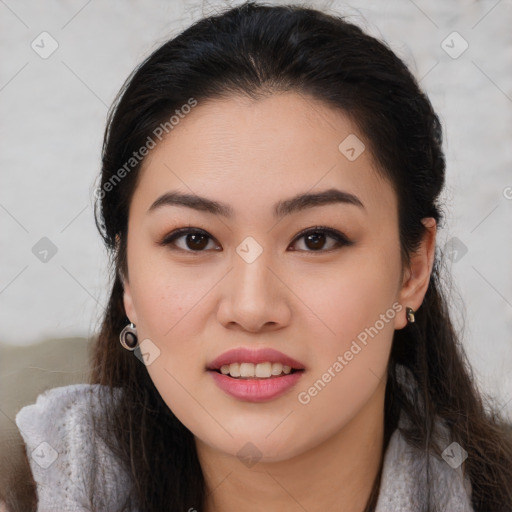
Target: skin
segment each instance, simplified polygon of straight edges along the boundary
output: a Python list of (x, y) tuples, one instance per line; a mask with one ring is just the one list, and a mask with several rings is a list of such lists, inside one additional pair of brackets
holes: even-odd
[[(378, 176), (368, 147), (352, 162), (337, 147), (350, 134), (364, 137), (345, 115), (313, 99), (290, 92), (255, 101), (239, 96), (199, 103), (146, 158), (130, 205), (124, 302), (128, 318), (137, 326), (139, 340), (150, 339), (161, 353), (146, 367), (157, 389), (179, 420), (193, 433), (208, 488), (206, 511), (286, 511), (363, 510), (382, 459), (385, 377), (394, 330), (406, 327), (406, 306), (419, 309), (427, 289), (434, 256), (436, 228), (434, 219), (424, 219), (428, 228), (423, 242), (407, 268), (402, 268), (399, 243), (397, 199), (391, 184)], [(306, 370), (297, 386), (278, 398), (261, 404), (231, 398), (216, 386), (204, 367), (218, 355), (238, 346), (275, 348), (303, 363)], [(374, 324), (395, 302), (403, 307), (308, 404), (298, 402), (298, 394), (313, 385), (364, 330)], [(272, 215), (273, 204), (300, 193), (321, 191), (335, 188), (355, 194), (365, 207), (333, 203), (293, 213), (277, 222)], [(229, 204), (236, 214), (230, 219), (180, 206), (164, 206), (148, 213), (149, 207), (162, 193), (173, 190), (196, 194)], [(343, 232), (354, 245), (340, 246), (328, 235), (320, 249), (297, 235), (301, 230), (321, 225)], [(157, 243), (175, 229), (192, 226), (208, 233), (202, 253), (183, 236), (167, 247)], [(236, 247), (250, 235), (264, 250), (250, 265), (236, 253)], [(262, 457), (250, 468), (236, 453), (250, 441)]]

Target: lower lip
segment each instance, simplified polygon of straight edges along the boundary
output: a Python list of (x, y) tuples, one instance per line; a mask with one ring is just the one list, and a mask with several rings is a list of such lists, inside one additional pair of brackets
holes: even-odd
[(250, 402), (262, 402), (274, 399), (284, 394), (296, 384), (304, 372), (303, 370), (286, 375), (264, 379), (237, 379), (227, 376), (215, 371), (211, 370), (209, 371), (218, 387), (228, 394), (238, 399)]

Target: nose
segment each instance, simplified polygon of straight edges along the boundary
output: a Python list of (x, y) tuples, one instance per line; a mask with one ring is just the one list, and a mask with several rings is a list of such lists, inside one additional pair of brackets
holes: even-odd
[(221, 289), (221, 299), (217, 313), (218, 321), (228, 329), (238, 328), (245, 331), (256, 332), (281, 329), (290, 323), (291, 311), (289, 302), (291, 293), (278, 276), (280, 274), (265, 255), (265, 251), (254, 261), (249, 263), (239, 256), (235, 255), (232, 269), (223, 281)]

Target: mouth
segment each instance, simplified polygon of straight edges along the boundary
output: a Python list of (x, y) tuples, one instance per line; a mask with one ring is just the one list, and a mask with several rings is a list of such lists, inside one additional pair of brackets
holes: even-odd
[(297, 385), (306, 369), (300, 362), (280, 352), (270, 348), (255, 350), (249, 350), (245, 348), (238, 348), (227, 352), (218, 357), (205, 368), (218, 388), (231, 397), (244, 402), (260, 403), (275, 400), (289, 393)]
[(303, 372), (304, 369), (293, 368), (288, 365), (284, 365), (278, 362), (265, 362), (256, 364), (246, 362), (240, 363), (237, 362), (229, 364), (223, 365), (219, 368), (209, 370), (236, 379), (270, 379), (292, 374), (298, 372)]
[(263, 348), (255, 350), (250, 350), (241, 346), (240, 348), (230, 350), (224, 353), (207, 365), (206, 370), (215, 372), (234, 379), (269, 379), (281, 377), (299, 372), (305, 372), (305, 366), (293, 358), (271, 348)]

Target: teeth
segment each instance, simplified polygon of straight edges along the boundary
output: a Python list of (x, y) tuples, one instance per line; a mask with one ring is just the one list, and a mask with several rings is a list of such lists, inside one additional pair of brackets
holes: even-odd
[(252, 363), (241, 363), (240, 366), (240, 376), (245, 378), (250, 377), (254, 377), (255, 375), (255, 365)]
[(256, 377), (263, 378), (267, 378), (271, 376), (272, 374), (272, 363), (268, 362), (264, 362), (266, 363), (260, 363), (256, 365), (255, 366), (254, 370), (254, 374)]
[(220, 368), (220, 372), (225, 375), (230, 375), (231, 377), (252, 378), (269, 378), (273, 376), (281, 375), (282, 373), (287, 374), (291, 373), (291, 367), (280, 363), (265, 362), (256, 364), (250, 363), (233, 363), (229, 365), (224, 365)]

